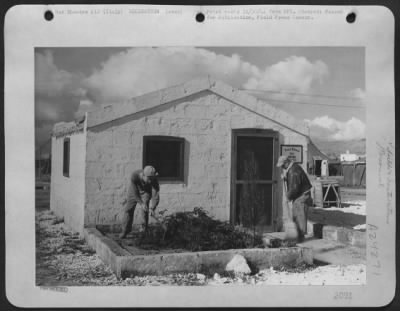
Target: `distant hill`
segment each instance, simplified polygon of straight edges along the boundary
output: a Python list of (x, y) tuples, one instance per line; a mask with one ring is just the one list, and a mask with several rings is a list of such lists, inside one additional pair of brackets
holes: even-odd
[(311, 139), (317, 147), (325, 154), (332, 158), (338, 158), (342, 153), (346, 153), (347, 149), (350, 153), (354, 153), (360, 155), (366, 155), (366, 139), (357, 140), (341, 141), (321, 141), (317, 139)]

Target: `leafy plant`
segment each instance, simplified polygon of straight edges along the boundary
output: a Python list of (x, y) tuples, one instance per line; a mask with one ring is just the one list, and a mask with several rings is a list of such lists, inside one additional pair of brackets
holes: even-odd
[(262, 240), (260, 236), (239, 230), (229, 223), (217, 220), (209, 216), (205, 210), (197, 206), (192, 212), (178, 212), (164, 217), (159, 223), (149, 226), (148, 234), (142, 239), (141, 244), (147, 248), (162, 248), (183, 249), (191, 251), (222, 250), (227, 249), (247, 248), (262, 245)]

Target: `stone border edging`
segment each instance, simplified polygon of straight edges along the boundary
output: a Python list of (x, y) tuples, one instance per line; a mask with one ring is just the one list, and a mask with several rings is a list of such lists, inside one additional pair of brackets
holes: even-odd
[(322, 231), (322, 238), (324, 239), (336, 241), (346, 244), (361, 247), (366, 247), (366, 232), (361, 231), (342, 227), (328, 226), (323, 226)]
[(175, 273), (200, 273), (207, 274), (220, 273), (224, 271), (227, 263), (232, 259), (235, 254), (240, 254), (245, 257), (251, 269), (255, 271), (283, 265), (297, 265), (302, 263), (313, 264), (313, 252), (311, 248), (302, 247), (282, 248), (242, 249), (238, 249), (215, 251), (192, 252), (144, 255), (132, 255), (127, 251), (119, 246), (115, 241), (105, 236), (97, 228), (84, 228), (84, 237), (89, 246), (93, 248), (103, 261), (104, 263), (108, 264), (117, 276), (124, 278), (134, 275), (163, 275)]

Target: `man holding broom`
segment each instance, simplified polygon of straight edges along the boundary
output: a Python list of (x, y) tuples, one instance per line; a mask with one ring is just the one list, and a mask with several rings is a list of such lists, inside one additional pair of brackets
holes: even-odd
[(125, 238), (132, 228), (133, 219), (136, 206), (139, 205), (138, 215), (139, 221), (141, 225), (140, 230), (144, 235), (147, 231), (149, 215), (154, 216), (154, 212), (159, 202), (159, 184), (157, 178), (158, 174), (153, 166), (147, 166), (142, 170), (134, 171), (131, 176), (129, 184), (127, 201), (124, 210), (122, 224), (122, 232), (119, 237), (121, 238)]
[(278, 158), (277, 167), (281, 167), (283, 171), (282, 177), (287, 201), (290, 209), (290, 201), (292, 205), (291, 214), (289, 210), (288, 216), (291, 217), (290, 221), (294, 221), (297, 231), (297, 241), (302, 242), (307, 231), (307, 216), (308, 208), (312, 205), (311, 192), (312, 186), (307, 175), (304, 171), (301, 166), (293, 162), (286, 156), (282, 156)]

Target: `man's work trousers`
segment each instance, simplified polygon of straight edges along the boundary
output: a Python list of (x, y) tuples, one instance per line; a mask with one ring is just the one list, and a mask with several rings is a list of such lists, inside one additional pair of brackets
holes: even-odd
[[(142, 201), (144, 202), (144, 206), (140, 204), (139, 208), (136, 213), (137, 219), (138, 224), (139, 222), (139, 231), (143, 232), (147, 231), (148, 224), (149, 220), (149, 207), (150, 197), (147, 195), (142, 195)], [(138, 203), (139, 202), (133, 201), (128, 202), (125, 207), (123, 212), (122, 223), (122, 233), (126, 235), (127, 234), (132, 231), (132, 226), (134, 218), (135, 210)]]
[(312, 205), (312, 201), (310, 193), (305, 193), (307, 194), (302, 194), (300, 197), (293, 201), (293, 221), (295, 222), (298, 232), (298, 236), (300, 240), (302, 240), (307, 232), (307, 222), (308, 208)]

